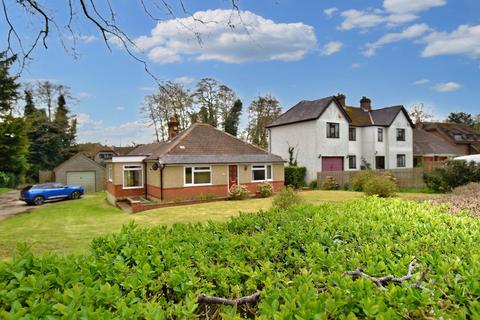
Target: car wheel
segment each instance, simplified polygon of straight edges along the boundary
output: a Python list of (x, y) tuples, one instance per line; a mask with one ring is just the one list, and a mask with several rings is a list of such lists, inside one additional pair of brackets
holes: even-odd
[(79, 199), (81, 195), (82, 194), (78, 191), (74, 191), (73, 193), (72, 191), (71, 198), (72, 199)]
[(43, 204), (45, 200), (44, 197), (40, 196), (38, 196), (33, 199), (33, 204), (37, 205), (41, 205)]

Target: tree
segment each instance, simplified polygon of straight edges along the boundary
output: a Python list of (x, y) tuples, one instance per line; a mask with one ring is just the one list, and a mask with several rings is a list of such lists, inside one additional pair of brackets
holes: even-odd
[(261, 96), (257, 97), (250, 105), (248, 110), (249, 114), (249, 121), (247, 131), (247, 137), (248, 141), (260, 147), (265, 148), (268, 146), (268, 136), (266, 126), (275, 120), (281, 113), (281, 109), (278, 101), (275, 97), (268, 95), (263, 97)]
[(42, 105), (47, 109), (47, 114), (49, 121), (52, 121), (52, 116), (53, 102), (61, 96), (63, 96), (63, 99), (67, 99), (73, 100), (69, 87), (61, 84), (55, 84), (50, 81), (46, 80), (44, 81), (37, 81), (35, 88), (35, 97), (37, 100), (37, 104)]
[(427, 109), (422, 102), (418, 104), (413, 104), (410, 109), (409, 114), (410, 117), (415, 124), (420, 123), (431, 121), (433, 118), (433, 113), (431, 110), (427, 110)]
[(475, 117), (475, 122), (474, 129), (480, 132), (480, 114), (477, 114)]
[(60, 94), (57, 101), (57, 106), (54, 117), (54, 125), (60, 137), (61, 143), (61, 152), (62, 157), (61, 161), (65, 160), (72, 156), (75, 151), (75, 147), (76, 127), (77, 123), (76, 119), (69, 120), (69, 112), (64, 95)]
[(19, 77), (10, 75), (9, 70), (11, 66), (16, 60), (16, 56), (7, 57), (7, 52), (0, 52), (0, 115), (11, 114), (14, 104), (18, 98), (18, 89), (20, 85), (16, 82)]
[(24, 117), (28, 117), (34, 114), (36, 110), (33, 100), (33, 98), (32, 91), (29, 89), (25, 89), (24, 92), (24, 98), (25, 102), (24, 111)]
[(231, 134), (235, 136), (237, 136), (238, 132), (240, 117), (242, 112), (243, 105), (241, 100), (237, 99), (234, 103), (233, 105), (228, 111), (225, 117), (224, 124), (224, 131)]
[(209, 78), (203, 78), (197, 83), (195, 92), (193, 96), (196, 104), (199, 106), (200, 110), (198, 114), (199, 119), (201, 122), (209, 124), (217, 128), (218, 124), (219, 109), (218, 100), (218, 89), (219, 83), (215, 79)]
[(154, 128), (156, 140), (158, 143), (160, 140), (160, 136), (162, 137), (161, 141), (165, 140), (165, 136), (163, 128), (161, 126), (162, 118), (159, 112), (159, 108), (157, 104), (156, 96), (152, 95), (144, 97), (144, 101), (141, 107), (140, 112), (144, 117), (147, 126)]
[(450, 113), (447, 119), (447, 122), (454, 123), (464, 124), (468, 126), (473, 127), (475, 123), (475, 122), (471, 114), (463, 112), (454, 112)]

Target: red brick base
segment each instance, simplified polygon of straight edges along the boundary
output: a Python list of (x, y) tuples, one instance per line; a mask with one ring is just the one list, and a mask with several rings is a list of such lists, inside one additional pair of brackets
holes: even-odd
[(141, 196), (145, 194), (145, 189), (143, 188), (129, 189), (123, 189), (123, 185), (115, 185), (111, 182), (110, 181), (106, 183), (106, 188), (109, 193), (118, 198), (119, 197)]

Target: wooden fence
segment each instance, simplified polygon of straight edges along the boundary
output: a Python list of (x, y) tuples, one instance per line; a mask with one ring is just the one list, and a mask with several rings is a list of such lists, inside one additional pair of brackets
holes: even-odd
[[(389, 172), (393, 174), (396, 178), (398, 182), (399, 187), (404, 188), (420, 188), (425, 187), (423, 176), (425, 169), (421, 167), (416, 168), (401, 169), (381, 170), (373, 170), (378, 173), (383, 172)], [(346, 185), (350, 185), (352, 178), (361, 171), (327, 171), (323, 172), (317, 172), (317, 182), (319, 187), (322, 186), (327, 176), (333, 177), (340, 186)]]

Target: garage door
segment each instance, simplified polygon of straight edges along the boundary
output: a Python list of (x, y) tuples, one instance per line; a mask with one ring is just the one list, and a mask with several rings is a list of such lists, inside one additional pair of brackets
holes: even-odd
[(67, 172), (67, 184), (70, 185), (78, 185), (82, 186), (85, 190), (85, 192), (95, 192), (95, 172), (91, 171), (84, 171), (82, 172)]
[(343, 171), (343, 157), (322, 157), (322, 171)]

